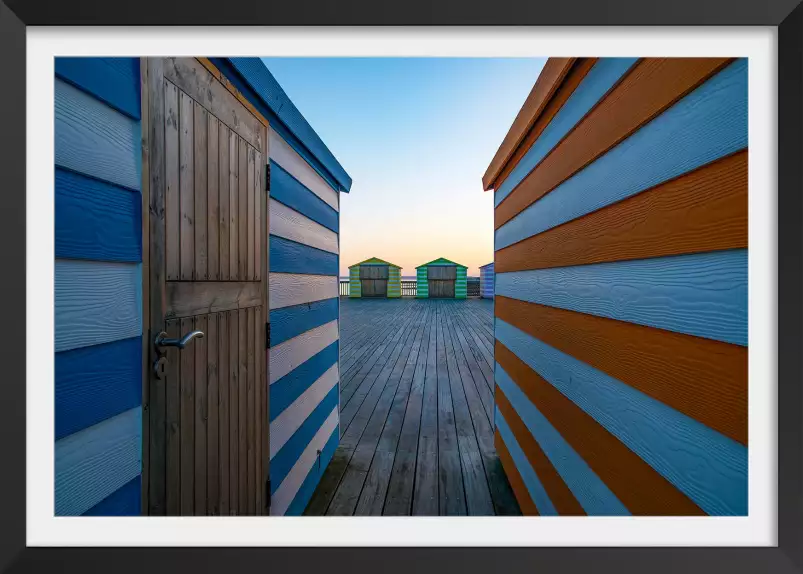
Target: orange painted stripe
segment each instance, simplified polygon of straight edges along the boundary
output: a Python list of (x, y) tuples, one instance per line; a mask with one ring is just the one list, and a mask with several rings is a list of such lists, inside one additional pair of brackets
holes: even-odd
[(748, 248), (748, 158), (745, 150), (714, 162), (636, 195), (497, 251), (495, 259), (495, 272), (506, 272), (695, 253), (736, 248)]
[(498, 408), (517, 440), (542, 484), (559, 515), (568, 515), (583, 516), (587, 514), (556, 470), (499, 386), (497, 385), (495, 391), (495, 397)]
[(529, 516), (539, 516), (540, 514), (529, 493), (520, 474), (517, 469), (507, 448), (497, 428), (494, 434), (494, 443), (499, 457), (506, 475), (516, 498), (519, 504), (522, 515)]
[(492, 187), (498, 188), (510, 174), (545, 129), (598, 60), (597, 58), (581, 58), (576, 62), (543, 110), (524, 139), (512, 155), (492, 185)]
[(643, 460), (574, 403), (563, 395), (497, 340), (495, 344), (495, 359), (544, 416), (632, 514), (645, 516), (688, 516), (705, 514), (700, 508)]
[(502, 202), (495, 210), (495, 228), (498, 228), (554, 188), (636, 131), (713, 75), (732, 60), (721, 58), (650, 58), (639, 61), (633, 69), (544, 159)]
[(487, 191), (535, 122), (538, 117), (575, 62), (576, 58), (549, 58), (546, 63), (533, 87), (486, 171), (483, 180), (484, 189)]
[(497, 296), (495, 300), (496, 316), (545, 343), (617, 379), (743, 444), (747, 445), (747, 348), (740, 346), (592, 315)]

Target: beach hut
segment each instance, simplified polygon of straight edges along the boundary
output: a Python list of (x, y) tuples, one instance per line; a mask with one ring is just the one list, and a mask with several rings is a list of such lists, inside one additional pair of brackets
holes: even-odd
[(338, 320), (339, 194), (348, 191), (352, 181), (259, 58), (55, 58), (55, 515), (220, 515), (301, 514), (339, 441)]
[(401, 284), (400, 267), (381, 259), (374, 257), (353, 265), (349, 267), (349, 298), (377, 297), (384, 298), (401, 298)]
[(417, 298), (467, 298), (467, 267), (444, 258), (440, 258), (415, 268), (417, 272)]
[(482, 298), (486, 298), (493, 299), (494, 295), (494, 263), (492, 262), (480, 267), (480, 292)]
[[(550, 58), (482, 179), (485, 189), (495, 190), (495, 419), (497, 451), (524, 513), (610, 515), (747, 515), (748, 213), (748, 60), (743, 58)], [(593, 481), (595, 494), (584, 487)]]

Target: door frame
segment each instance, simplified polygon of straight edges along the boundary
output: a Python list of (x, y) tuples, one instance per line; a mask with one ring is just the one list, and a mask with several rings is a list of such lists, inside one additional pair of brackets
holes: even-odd
[[(151, 279), (164, 272), (165, 222), (157, 217), (151, 218), (153, 202), (162, 203), (165, 191), (164, 170), (164, 111), (157, 104), (163, 100), (150, 96), (162, 90), (164, 58), (141, 57), (140, 62), (141, 131), (141, 214), (142, 264), (141, 286), (142, 290), (142, 432), (141, 455), (141, 515), (148, 516), (150, 504), (149, 480), (150, 440), (149, 392), (153, 356), (151, 343), (155, 334), (154, 325), (163, 331), (166, 299), (164, 290), (151, 290)], [(265, 128), (262, 177), (261, 212), (264, 216), (260, 223), (267, 231), (261, 236), (262, 298), (265, 320), (264, 335), (259, 339), (265, 341), (263, 360), (264, 391), (261, 408), (264, 421), (261, 460), (264, 479), (269, 482), (269, 368), (269, 352), (270, 314), (268, 237), (270, 228), (269, 211), (270, 122), (255, 107), (220, 71), (208, 58), (196, 57), (197, 61), (233, 95)], [(263, 498), (264, 510), (269, 511), (270, 493), (267, 488)]]

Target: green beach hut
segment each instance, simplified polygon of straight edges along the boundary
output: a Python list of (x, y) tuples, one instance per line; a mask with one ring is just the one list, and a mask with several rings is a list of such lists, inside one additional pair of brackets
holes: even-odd
[(400, 267), (387, 261), (374, 257), (353, 265), (349, 267), (349, 298), (374, 297), (400, 298), (401, 294)]
[(467, 297), (467, 267), (460, 264), (444, 258), (440, 258), (417, 267), (417, 298), (452, 298), (463, 299)]

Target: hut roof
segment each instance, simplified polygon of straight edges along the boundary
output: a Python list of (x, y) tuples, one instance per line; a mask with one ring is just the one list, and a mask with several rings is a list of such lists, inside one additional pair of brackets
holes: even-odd
[(490, 266), (494, 264), (494, 262), (491, 262), (479, 267), (481, 268), (479, 269), (483, 269)]
[(417, 266), (416, 269), (427, 266), (432, 265), (455, 265), (455, 266), (467, 269), (467, 267), (463, 265), (447, 259), (443, 258), (439, 258), (430, 262)]
[(380, 259), (381, 258), (372, 257), (361, 262), (353, 264), (354, 265), (349, 266), (349, 269), (365, 264), (379, 264), (386, 265), (397, 268), (401, 269), (401, 267), (384, 260)]

